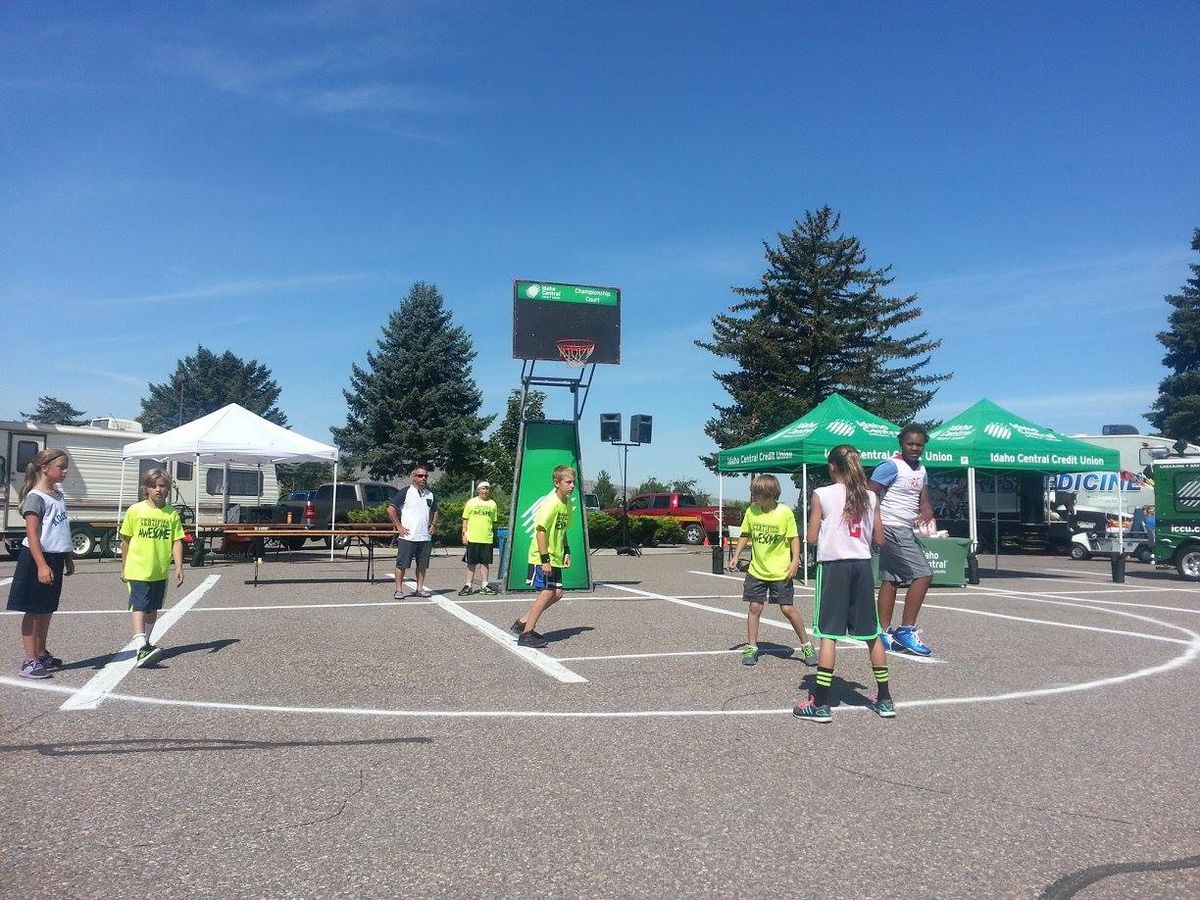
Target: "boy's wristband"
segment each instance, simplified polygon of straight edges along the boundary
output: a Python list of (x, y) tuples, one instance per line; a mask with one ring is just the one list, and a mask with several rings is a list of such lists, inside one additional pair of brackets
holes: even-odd
[(551, 562), (551, 558), (550, 554), (546, 553), (540, 555), (540, 560), (542, 564), (547, 564)]

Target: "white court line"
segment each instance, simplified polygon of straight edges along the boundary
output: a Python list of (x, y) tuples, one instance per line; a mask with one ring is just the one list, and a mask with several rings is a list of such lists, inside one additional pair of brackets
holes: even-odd
[[(1118, 601), (1100, 599), (1090, 595), (1096, 592), (1082, 591), (1075, 594), (1082, 593), (1090, 596), (1084, 597), (1071, 596), (1071, 592), (1020, 592), (1015, 589), (995, 588), (978, 586), (972, 596), (979, 597), (978, 591), (983, 591), (985, 596), (1015, 597), (1025, 599), (1047, 598), (1036, 602), (1052, 602), (1057, 599), (1077, 601), (1069, 605), (1077, 607), (1079, 603), (1094, 604), (1103, 604), (1107, 606), (1120, 606), (1141, 609), (1200, 614), (1200, 609)], [(1121, 593), (1118, 591), (1106, 591), (1097, 593)]]
[[(606, 719), (753, 716), (781, 716), (790, 714), (791, 708), (733, 709), (669, 709), (597, 711), (539, 710), (443, 710), (354, 708), (270, 705), (160, 698), (112, 693), (110, 699), (153, 706), (261, 713), (278, 713), (402, 718), (455, 719), (509, 718)], [(935, 698), (897, 702), (897, 707), (903, 709), (951, 705), (970, 705), (1082, 692), (1165, 673), (1192, 663), (1200, 654), (1200, 634), (1187, 628), (1145, 616), (1112, 610), (1096, 609), (1162, 626), (1188, 635), (1191, 639), (1185, 652), (1162, 663), (1119, 675), (1054, 687), (1025, 689), (998, 694)], [(0, 684), (18, 688), (56, 693), (72, 693), (72, 688), (0, 675)], [(867, 707), (846, 707), (845, 712), (864, 711)], [(1081, 602), (1082, 608), (1088, 608), (1086, 600)]]
[(12, 580), (11, 576), (6, 578), (0, 579), (0, 587), (7, 586)]
[[(95, 709), (117, 685), (136, 666), (136, 652), (143, 642), (143, 638), (139, 636), (132, 639), (106, 663), (102, 669), (61, 705), (60, 710)], [(154, 626), (153, 635), (159, 639), (216, 584), (221, 576), (215, 574), (209, 576), (197, 587), (168, 610), (159, 616)]]
[[(680, 605), (701, 610), (738, 618), (744, 621), (748, 616), (744, 613), (695, 603), (670, 596), (612, 584), (606, 582), (603, 586), (632, 593), (651, 598), (663, 600)], [(894, 651), (890, 651), (888, 655), (918, 663), (939, 665), (945, 664), (946, 660), (916, 656), (911, 654)], [(790, 623), (774, 620), (764, 616), (760, 618), (760, 623), (788, 630), (794, 634), (794, 630)]]
[[(595, 661), (629, 659), (637, 659), (671, 657), (684, 657), (718, 655), (740, 655), (742, 651), (738, 649), (721, 650), (683, 651), (650, 653), (638, 653), (571, 657), (560, 657), (559, 661), (564, 662)], [(865, 644), (857, 641), (844, 641), (838, 640), (838, 647), (842, 649), (865, 649)], [(790, 656), (788, 652), (776, 650), (761, 650), (760, 655)]]
[(562, 683), (586, 683), (587, 679), (568, 669), (555, 659), (533, 648), (517, 646), (515, 637), (510, 632), (503, 630), (470, 612), (441, 594), (434, 594), (432, 598), (433, 603), (479, 631), (487, 637)]

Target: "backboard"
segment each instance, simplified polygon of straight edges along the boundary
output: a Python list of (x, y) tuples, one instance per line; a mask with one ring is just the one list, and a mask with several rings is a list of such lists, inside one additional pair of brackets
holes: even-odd
[(515, 359), (563, 361), (558, 342), (594, 342), (594, 348), (586, 361), (591, 363), (620, 364), (620, 332), (621, 292), (619, 288), (516, 279), (513, 284), (513, 355)]

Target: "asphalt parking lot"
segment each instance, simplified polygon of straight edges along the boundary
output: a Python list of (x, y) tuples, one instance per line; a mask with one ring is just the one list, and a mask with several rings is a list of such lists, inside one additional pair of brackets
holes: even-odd
[[(133, 670), (124, 660), (129, 628), (116, 561), (85, 561), (67, 583), (49, 643), (67, 666), (48, 682), (19, 680), (18, 618), (5, 613), (10, 664), (1, 680), (6, 843), (0, 870), (9, 896), (436, 897), (1200, 897), (1200, 753), (1200, 587), (1132, 562), (1124, 584), (1112, 584), (1107, 562), (1004, 556), (977, 587), (932, 589), (919, 622), (934, 657), (889, 656), (898, 718), (882, 721), (865, 706), (871, 680), (864, 648), (850, 642), (839, 650), (832, 724), (797, 722), (789, 710), (810, 670), (793, 654), (794, 635), (777, 614), (764, 614), (762, 662), (743, 668), (737, 652), (745, 636), (739, 577), (712, 575), (707, 551), (591, 557), (596, 590), (570, 594), (538, 623), (551, 642), (544, 652), (515, 648), (506, 630), (530, 596), (457, 597), (463, 568), (456, 555), (435, 556), (428, 582), (441, 596), (393, 600), (388, 559), (368, 584), (363, 563), (311, 551), (264, 563), (257, 588), (245, 561), (186, 570), (186, 585), (168, 592), (169, 624), (158, 664)], [(0, 586), (13, 571), (0, 561)]]

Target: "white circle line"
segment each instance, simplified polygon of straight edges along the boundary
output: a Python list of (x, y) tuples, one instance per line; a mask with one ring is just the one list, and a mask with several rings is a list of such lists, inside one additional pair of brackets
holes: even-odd
[[(396, 710), (361, 708), (282, 706), (157, 698), (113, 693), (106, 696), (106, 700), (118, 700), (146, 705), (270, 713), (407, 718), (553, 718), (608, 719), (774, 715), (790, 713), (790, 709), (727, 710), (642, 710), (608, 711), (500, 710)], [(1191, 639), (1183, 653), (1162, 663), (1127, 673), (1076, 684), (1009, 692), (1002, 694), (901, 701), (896, 703), (897, 709), (996, 702), (1085, 691), (1159, 674), (1184, 666), (1200, 656), (1200, 634), (1185, 627), (1124, 611), (1090, 607), (1084, 602), (1062, 604), (1138, 619), (1187, 634)], [(0, 675), (0, 683), (21, 688), (72, 694), (78, 689), (37, 683)], [(1013, 591), (1012, 596), (1021, 597), (1021, 592)]]

